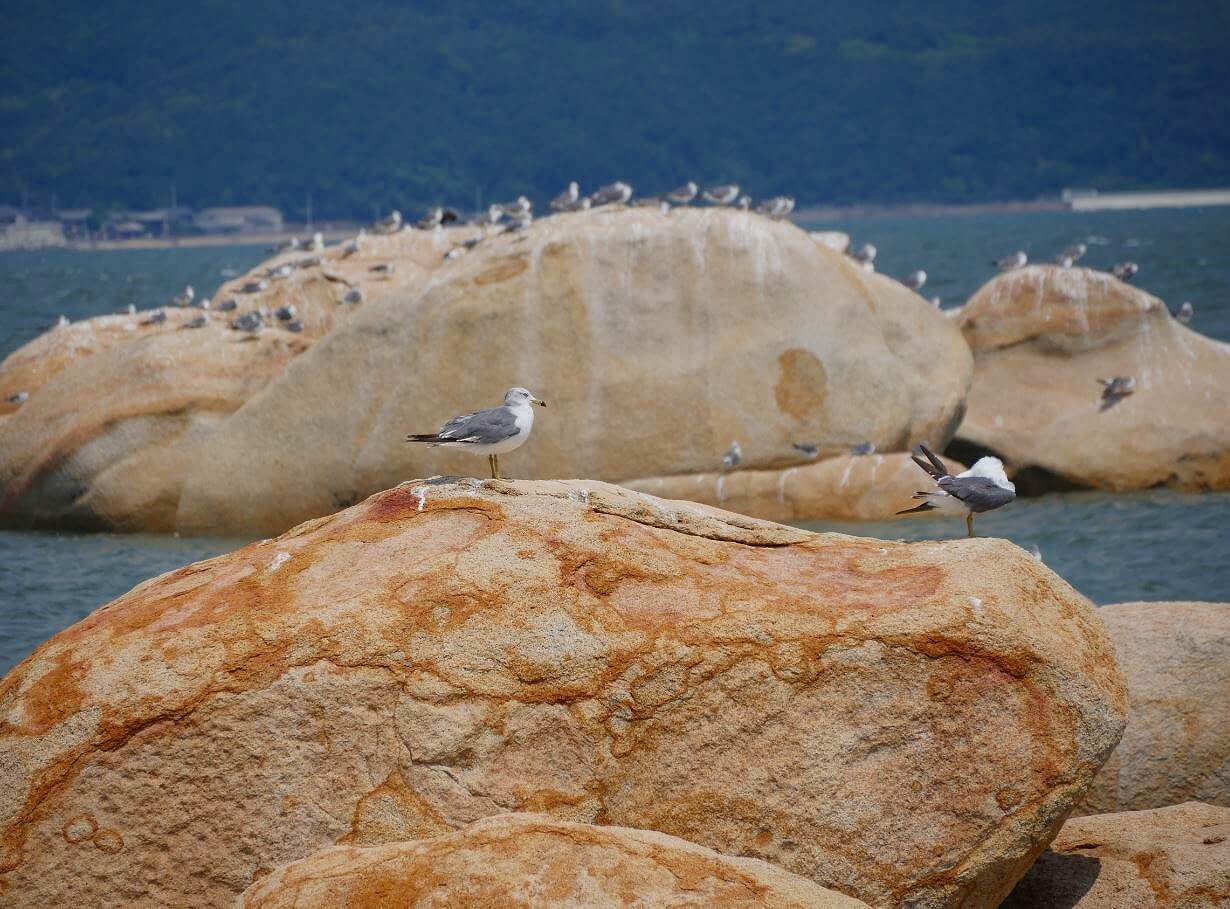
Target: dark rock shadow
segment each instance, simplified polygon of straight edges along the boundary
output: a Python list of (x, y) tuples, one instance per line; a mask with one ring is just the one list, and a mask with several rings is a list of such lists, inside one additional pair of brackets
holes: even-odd
[(1047, 850), (1038, 859), (1001, 905), (999, 909), (1072, 909), (1090, 890), (1100, 874), (1101, 862), (1097, 857), (1057, 853)]

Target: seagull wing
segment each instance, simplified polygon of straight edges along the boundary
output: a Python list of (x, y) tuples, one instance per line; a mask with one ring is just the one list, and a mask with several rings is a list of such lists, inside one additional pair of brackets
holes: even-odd
[(517, 434), (516, 417), (510, 409), (505, 407), (497, 407), (455, 417), (443, 425), (437, 435), (439, 441), (485, 444), (492, 444), (506, 440)]
[(973, 512), (989, 511), (1007, 504), (1015, 498), (1015, 493), (1000, 486), (988, 478), (975, 476), (963, 477), (944, 476), (938, 480), (937, 484), (941, 490), (960, 501)]

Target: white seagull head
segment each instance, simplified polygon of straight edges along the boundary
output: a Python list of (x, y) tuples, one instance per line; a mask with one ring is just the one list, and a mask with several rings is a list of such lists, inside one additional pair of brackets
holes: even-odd
[(1015, 485), (1007, 478), (1001, 459), (991, 456), (983, 456), (973, 466), (966, 471), (958, 475), (962, 477), (982, 477), (990, 480), (1003, 489), (1015, 492)]
[(533, 395), (530, 391), (523, 387), (513, 387), (506, 392), (504, 403), (507, 406), (519, 406), (536, 405), (546, 407), (546, 402)]

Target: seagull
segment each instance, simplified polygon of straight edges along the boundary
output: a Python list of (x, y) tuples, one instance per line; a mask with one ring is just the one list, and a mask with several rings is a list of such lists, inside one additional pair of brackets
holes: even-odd
[(371, 272), (379, 274), (391, 274), (395, 272), (395, 265), (391, 263), (382, 263), (372, 266), (368, 270)]
[(1132, 280), (1138, 272), (1139, 266), (1134, 262), (1126, 261), (1114, 265), (1112, 269), (1112, 274), (1121, 281), (1128, 282)]
[(571, 207), (578, 201), (579, 195), (579, 186), (576, 181), (572, 181), (565, 190), (556, 196), (550, 203), (550, 209), (557, 211), (570, 211), (575, 210)]
[(7, 403), (15, 405), (20, 405), (26, 402), (29, 397), (29, 393), (23, 390), (12, 393), (7, 398)]
[(768, 216), (774, 219), (781, 219), (793, 211), (795, 204), (793, 197), (785, 196), (777, 196), (759, 203), (756, 207), (757, 212)]
[(941, 297), (937, 296), (932, 296), (929, 301), (930, 303), (935, 309), (940, 310), (942, 307), (942, 301)]
[(262, 292), (269, 287), (267, 280), (255, 280), (246, 283), (238, 289), (238, 293), (251, 294)]
[(298, 320), (292, 320), (285, 323), (282, 327), (294, 333), (298, 333), (303, 331), (303, 324)]
[(1101, 397), (1101, 402), (1100, 412), (1108, 410), (1125, 398), (1134, 393), (1136, 385), (1136, 378), (1128, 376), (1117, 376), (1110, 379), (1100, 378), (1096, 380), (1104, 386)]
[(456, 259), (466, 254), (469, 248), (463, 245), (462, 245), (451, 248), (443, 257), (445, 261)]
[(723, 462), (725, 469), (729, 470), (737, 467), (741, 464), (742, 458), (742, 450), (737, 440), (734, 440), (723, 457)]
[(699, 190), (698, 184), (693, 181), (688, 181), (687, 183), (668, 192), (664, 197), (666, 201), (676, 205), (687, 205), (695, 199)]
[(363, 294), (361, 289), (356, 287), (348, 291), (344, 296), (342, 302), (348, 304), (356, 304), (362, 302), (363, 298)]
[(1013, 501), (1016, 495), (1014, 484), (1007, 479), (1002, 463), (998, 458), (988, 456), (981, 458), (968, 470), (955, 476), (950, 475), (944, 464), (921, 442), (919, 447), (926, 460), (911, 452), (911, 459), (936, 481), (939, 491), (915, 493), (914, 498), (923, 500), (920, 505), (896, 513), (905, 514), (937, 510), (943, 514), (965, 515), (969, 538), (974, 536), (973, 521), (974, 515), (999, 508)]
[(445, 423), (437, 433), (407, 435), (406, 442), (425, 442), (430, 447), (438, 446), (465, 449), (488, 455), (492, 478), (500, 479), (498, 456), (520, 447), (528, 438), (534, 423), (533, 405), (545, 407), (546, 403), (521, 386), (507, 390), (502, 406), (456, 416)]
[(1055, 261), (1063, 267), (1070, 267), (1081, 259), (1087, 252), (1087, 246), (1083, 243), (1077, 243), (1067, 247), (1058, 254)]
[(584, 211), (589, 210), (592, 204), (590, 196), (583, 196), (573, 202), (569, 203), (561, 210), (567, 212)]
[[(528, 211), (515, 213), (509, 216), (509, 220), (504, 229), (503, 233), (513, 233), (527, 228), (533, 222), (533, 216)], [(474, 241), (470, 248), (482, 239), (481, 237), (471, 238)]]
[(262, 326), (262, 320), (260, 314), (255, 311), (250, 311), (238, 317), (231, 322), (229, 327), (234, 330), (249, 332), (256, 332), (260, 330)]
[(927, 280), (927, 273), (922, 269), (911, 272), (899, 279), (902, 284), (908, 288), (916, 291), (920, 289), (924, 286)]
[(203, 327), (209, 322), (208, 316), (201, 314), (180, 325), (180, 329), (195, 329)]
[(131, 303), (127, 305), (126, 314), (131, 316), (137, 314), (137, 309), (135, 304)]
[(590, 196), (591, 205), (595, 207), (613, 203), (627, 203), (633, 193), (633, 188), (628, 184), (622, 181), (616, 182), (602, 187)]
[(280, 321), (289, 321), (294, 319), (296, 315), (296, 308), (294, 304), (287, 304), (276, 309), (274, 313), (275, 317)]
[(861, 264), (865, 267), (874, 263), (877, 253), (877, 249), (872, 243), (864, 243), (849, 252), (850, 257)]
[(345, 258), (357, 254), (361, 249), (366, 239), (366, 230), (362, 228), (355, 237), (342, 246), (341, 258)]
[(719, 205), (729, 205), (735, 202), (739, 197), (739, 186), (735, 184), (713, 186), (705, 190), (702, 195), (703, 199), (709, 202)]
[(521, 194), (513, 203), (506, 203), (501, 205), (502, 211), (511, 217), (520, 217), (532, 213), (532, 201), (527, 197)]
[(139, 323), (142, 325), (154, 325), (163, 323), (167, 320), (167, 316), (164, 310), (159, 309), (150, 314), (150, 315)]
[(306, 249), (312, 252), (318, 252), (324, 250), (324, 241), (322, 232), (315, 232), (312, 237), (309, 243), (305, 245)]
[(238, 305), (237, 299), (233, 297), (230, 297), (220, 303), (214, 308), (219, 311), (231, 311), (236, 309)]
[(505, 212), (502, 205), (493, 203), (489, 206), (485, 213), (479, 214), (478, 223), (484, 225), (489, 226), (498, 224), (504, 216)]
[(1040, 563), (1043, 561), (1042, 554), (1037, 544), (1032, 544), (1028, 550), (1029, 553), (1034, 560)]
[(70, 320), (65, 315), (61, 314), (58, 319), (56, 323), (56, 327), (65, 327), (71, 324)]
[(817, 445), (813, 443), (805, 443), (793, 442), (792, 447), (808, 458), (812, 460), (816, 459), (820, 450)]
[(867, 456), (875, 453), (876, 447), (874, 443), (868, 441), (864, 441), (852, 446), (850, 450), (851, 454), (855, 456)]
[(394, 234), (401, 230), (402, 226), (402, 216), (399, 210), (394, 210), (385, 218), (377, 222), (373, 226), (374, 232), (381, 234)]
[(289, 264), (294, 268), (301, 270), (317, 267), (323, 264), (322, 257), (314, 255), (295, 260)]
[(171, 305), (182, 307), (190, 305), (195, 297), (195, 292), (192, 286), (188, 284), (181, 293), (173, 298)]
[(282, 265), (272, 266), (266, 270), (266, 276), (271, 279), (278, 280), (284, 279), (290, 276), (293, 270), (291, 264), (280, 264)]
[(1194, 315), (1194, 305), (1189, 301), (1184, 301), (1176, 312), (1175, 317), (1180, 323), (1185, 324), (1190, 323)]
[(992, 263), (1000, 272), (1005, 272), (1024, 267), (1028, 261), (1027, 255), (1023, 250), (1019, 250), (1012, 255), (999, 259)]
[(205, 310), (211, 309), (212, 305), (212, 301), (210, 297), (206, 297), (199, 300), (196, 304), (198, 308)]
[(744, 194), (739, 197), (735, 204), (735, 207), (743, 211), (748, 211), (752, 206), (752, 198), (748, 195)]

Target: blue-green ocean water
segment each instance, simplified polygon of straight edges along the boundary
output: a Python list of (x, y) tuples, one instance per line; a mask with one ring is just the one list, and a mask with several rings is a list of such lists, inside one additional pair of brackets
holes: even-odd
[[(1136, 284), (1176, 307), (1185, 300), (1196, 305), (1195, 330), (1230, 342), (1230, 208), (1108, 213), (1041, 213), (930, 217), (888, 217), (805, 225), (813, 229), (839, 229), (879, 247), (878, 270), (899, 275), (921, 267), (930, 274), (923, 296), (940, 295), (946, 307), (960, 304), (992, 275), (988, 262), (1023, 247), (1033, 259), (1045, 259), (1073, 241), (1090, 244), (1086, 264), (1105, 268), (1127, 258), (1140, 263)], [(1230, 599), (1230, 494), (1193, 495), (1151, 490), (1134, 494), (1066, 493), (1020, 500), (1002, 511), (978, 518), (979, 534), (1006, 537), (1025, 547), (1038, 546), (1044, 562), (1097, 603), (1139, 599)], [(0, 674), (6, 671), (46, 638), (149, 577), (241, 546), (244, 540), (156, 536), (0, 531)], [(0, 358), (38, 334), (62, 313), (73, 319), (122, 310), (131, 302), (143, 309), (165, 303), (187, 283), (210, 295), (229, 270), (244, 271), (266, 257), (256, 246), (95, 252), (0, 253)], [(892, 539), (944, 538), (964, 535), (964, 521), (938, 519), (858, 524), (817, 523), (810, 527)]]

